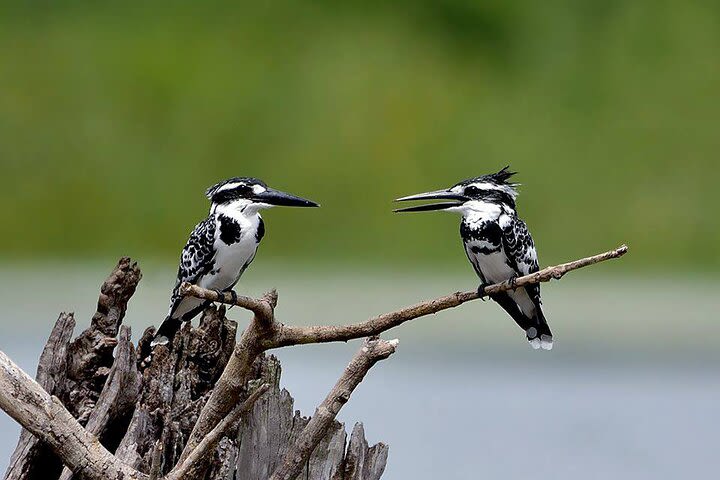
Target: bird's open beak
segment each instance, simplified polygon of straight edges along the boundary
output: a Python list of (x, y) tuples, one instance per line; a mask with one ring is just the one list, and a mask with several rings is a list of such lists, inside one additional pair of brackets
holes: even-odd
[(320, 205), (310, 200), (277, 190), (269, 188), (267, 190), (261, 193), (254, 195), (253, 200), (256, 202), (270, 205), (279, 206), (304, 207), (319, 207)]
[(446, 190), (437, 190), (403, 197), (396, 199), (397, 202), (404, 201), (431, 200), (452, 200), (448, 202), (434, 203), (403, 208), (394, 210), (394, 212), (413, 212), (426, 211), (441, 210), (459, 206), (468, 200), (468, 198), (462, 195)]

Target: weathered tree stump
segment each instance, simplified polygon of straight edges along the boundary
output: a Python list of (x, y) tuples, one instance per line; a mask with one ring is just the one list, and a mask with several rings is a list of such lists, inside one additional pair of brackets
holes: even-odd
[[(196, 328), (186, 324), (175, 337), (171, 348), (161, 346), (150, 349), (153, 327), (145, 331), (136, 348), (131, 341), (130, 328), (122, 325), (128, 303), (141, 277), (139, 267), (124, 257), (102, 286), (97, 310), (88, 328), (72, 341), (75, 320), (73, 314), (60, 314), (40, 358), (36, 380), (47, 392), (61, 400), (70, 413), (114, 455), (131, 467), (151, 475), (164, 475), (177, 463), (198, 416), (236, 347), (237, 323), (225, 317), (225, 307), (206, 309)], [(252, 379), (247, 386), (248, 392), (261, 383), (270, 383), (270, 390), (256, 402), (248, 415), (222, 439), (204, 468), (204, 479), (266, 480), (272, 474), (309, 420), (293, 410), (293, 400), (288, 391), (279, 388), (281, 368), (276, 357), (262, 355), (254, 362)], [(382, 444), (368, 447), (361, 424), (356, 425), (348, 445), (344, 426), (337, 421), (315, 449), (299, 478), (311, 480), (378, 480), (386, 464), (388, 447)], [(53, 452), (24, 429), (5, 476), (9, 480), (70, 480), (74, 475)]]

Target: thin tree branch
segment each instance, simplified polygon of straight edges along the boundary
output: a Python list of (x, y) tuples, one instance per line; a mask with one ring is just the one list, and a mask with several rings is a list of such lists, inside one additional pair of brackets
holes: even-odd
[[(349, 325), (333, 326), (299, 326), (276, 324), (272, 333), (262, 338), (264, 350), (299, 344), (336, 342), (378, 335), (407, 321), (459, 306), (467, 302), (480, 298), (478, 291), (458, 292), (403, 308), (399, 310), (374, 317), (364, 322)], [(517, 278), (514, 282), (508, 281), (488, 286), (484, 289), (487, 294), (494, 294), (522, 287), (528, 285), (562, 278), (567, 272), (623, 256), (628, 250), (627, 246), (623, 245), (618, 248), (601, 254), (554, 266), (545, 268), (535, 273)], [(183, 289), (187, 294), (214, 301), (228, 300), (232, 304), (231, 298), (220, 298), (216, 292), (185, 284)], [(246, 308), (246, 297), (234, 304)], [(231, 296), (227, 293), (224, 297)], [(257, 300), (258, 304), (263, 300)]]
[[(276, 292), (270, 292), (260, 299), (240, 297), (234, 302), (228, 292), (219, 296), (216, 292), (185, 284), (180, 287), (183, 293), (205, 299), (239, 306), (255, 312), (254, 318), (245, 330), (208, 401), (200, 414), (181, 456), (182, 462), (200, 442), (236, 405), (249, 378), (253, 362), (263, 352), (270, 349), (300, 344), (342, 341), (376, 335), (410, 320), (455, 307), (480, 297), (476, 291), (459, 292), (380, 315), (358, 324), (339, 326), (311, 326), (301, 327), (284, 325), (276, 321), (273, 313), (277, 296)], [(486, 287), (486, 293), (493, 294), (532, 284), (560, 278), (568, 272), (607, 260), (622, 257), (629, 249), (623, 245), (615, 249), (601, 254), (546, 268), (538, 272), (518, 278), (513, 282), (505, 282)]]
[(22, 426), (46, 443), (76, 474), (92, 480), (147, 480), (147, 476), (122, 463), (101, 445), (98, 439), (85, 430), (56, 397), (50, 395), (6, 356), (0, 350), (0, 408), (6, 412)]
[(204, 459), (212, 452), (223, 437), (251, 410), (257, 400), (270, 388), (270, 384), (266, 383), (256, 389), (243, 403), (239, 405), (227, 416), (206, 436), (203, 439), (193, 451), (166, 476), (166, 480), (179, 480), (196, 478)]
[(294, 480), (301, 472), (315, 448), (325, 435), (343, 406), (348, 402), (353, 391), (361, 382), (372, 366), (379, 361), (387, 358), (394, 353), (399, 342), (395, 340), (387, 341), (375, 337), (366, 339), (363, 345), (348, 365), (335, 385), (323, 402), (318, 407), (311, 419), (287, 453), (283, 462), (270, 478), (270, 480)]
[[(364, 322), (341, 326), (303, 326), (281, 325), (274, 336), (269, 341), (268, 348), (276, 348), (289, 345), (343, 341), (379, 334), (414, 319), (459, 306), (466, 302), (480, 298), (477, 290), (462, 292), (457, 292), (374, 317)], [(485, 294), (495, 294), (529, 285), (561, 278), (568, 272), (604, 261), (620, 257), (627, 252), (627, 246), (623, 245), (619, 248), (601, 254), (554, 266), (545, 268), (535, 273), (517, 278), (514, 282), (508, 281), (485, 287)]]

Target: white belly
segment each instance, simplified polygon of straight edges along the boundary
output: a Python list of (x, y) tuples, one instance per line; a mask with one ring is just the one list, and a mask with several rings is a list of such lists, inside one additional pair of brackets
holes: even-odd
[(514, 276), (515, 274), (514, 270), (508, 265), (506, 257), (502, 249), (498, 250), (500, 251), (488, 254), (475, 254), (477, 265), (488, 283), (499, 283), (508, 280)]
[(213, 271), (202, 277), (198, 283), (202, 288), (223, 290), (233, 286), (238, 280), (244, 270), (254, 258), (257, 248), (254, 236), (244, 235), (239, 242), (231, 245), (227, 245), (218, 240), (221, 245), (216, 245), (217, 252), (215, 259), (215, 267)]
[[(485, 255), (476, 255), (476, 259), (480, 270), (488, 283), (498, 283), (506, 281), (516, 275), (516, 272), (507, 264), (506, 257), (502, 249), (500, 251)], [(515, 302), (519, 306), (523, 313), (529, 317), (533, 317), (535, 313), (535, 306), (524, 288), (521, 287), (514, 291), (510, 290), (507, 293)]]

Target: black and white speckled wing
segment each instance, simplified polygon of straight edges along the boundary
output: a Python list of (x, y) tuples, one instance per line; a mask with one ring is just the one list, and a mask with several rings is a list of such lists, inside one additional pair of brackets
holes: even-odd
[(209, 217), (197, 225), (191, 234), (187, 243), (183, 249), (180, 258), (180, 263), (176, 283), (172, 293), (170, 311), (169, 316), (173, 318), (173, 314), (180, 304), (184, 297), (180, 296), (178, 293), (179, 286), (184, 282), (196, 284), (199, 278), (212, 270), (216, 253), (214, 245), (216, 232), (216, 223), (214, 217)]
[[(504, 226), (502, 240), (503, 246), (509, 265), (516, 271), (519, 276), (530, 274), (538, 271), (539, 267), (536, 249), (532, 238), (525, 223), (514, 215), (510, 222)], [(519, 325), (526, 330), (526, 336), (531, 346), (535, 349), (541, 348), (547, 350), (553, 349), (553, 336), (543, 312), (539, 284), (532, 284), (522, 287), (527, 293), (535, 307), (532, 312), (531, 323), (516, 320)]]
[[(539, 266), (537, 252), (532, 238), (525, 223), (516, 216), (513, 216), (511, 221), (502, 229), (502, 244), (508, 261), (511, 267), (516, 271), (518, 276), (523, 276), (539, 271)], [(539, 284), (534, 284), (526, 287), (531, 298), (536, 304), (540, 304)]]

